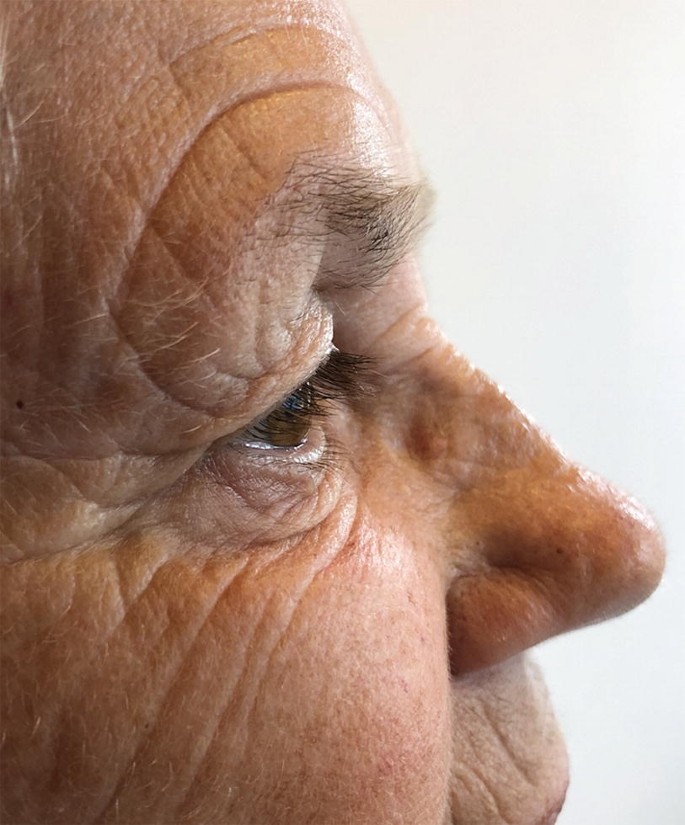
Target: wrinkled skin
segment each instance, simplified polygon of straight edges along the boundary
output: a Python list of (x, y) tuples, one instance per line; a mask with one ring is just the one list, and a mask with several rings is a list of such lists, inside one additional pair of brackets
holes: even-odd
[[(290, 207), (302, 196), (294, 169), (309, 163), (335, 176), (341, 168), (410, 185), (418, 175), (393, 113), (340, 9), (327, 2), (55, 3), (5, 5), (7, 44), (3, 120), (2, 325), (2, 821), (8, 823), (128, 823), (526, 825), (554, 822), (567, 782), (565, 752), (538, 672), (525, 655), (527, 648), (552, 635), (620, 613), (646, 598), (661, 577), (662, 548), (652, 521), (634, 502), (571, 462), (485, 377), (454, 352), (429, 318), (412, 249), (403, 249), (377, 286), (342, 285), (319, 276), (326, 254), (341, 271), (358, 269), (359, 245), (330, 228), (304, 243), (320, 212)], [(372, 359), (363, 396), (335, 402), (327, 417), (313, 422), (305, 446), (290, 451), (246, 446), (242, 433), (302, 383), (327, 354), (331, 345)], [(306, 461), (313, 444), (339, 445), (326, 461)]]

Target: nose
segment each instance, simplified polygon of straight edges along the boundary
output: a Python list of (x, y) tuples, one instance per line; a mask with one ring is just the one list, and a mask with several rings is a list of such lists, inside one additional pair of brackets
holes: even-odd
[(572, 462), (518, 409), (496, 385), (452, 353), (432, 379), (430, 429), (438, 446), (427, 460), (440, 466), (440, 483), (451, 485), (449, 512), (440, 544), (449, 568), (446, 603), (451, 669), (454, 676), (493, 665), (557, 634), (620, 614), (644, 600), (658, 584), (664, 567), (663, 541), (652, 518), (636, 501)]

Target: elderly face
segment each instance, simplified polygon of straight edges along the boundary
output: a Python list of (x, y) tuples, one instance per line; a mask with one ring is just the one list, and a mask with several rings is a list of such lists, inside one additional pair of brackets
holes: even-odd
[(5, 7), (2, 332), (3, 408), (2, 720), (4, 821), (28, 823), (315, 823), (538, 824), (554, 821), (566, 787), (565, 753), (538, 673), (524, 651), (551, 635), (619, 613), (645, 598), (660, 578), (661, 546), (650, 519), (634, 502), (571, 462), (485, 377), (451, 349), (429, 318), (413, 253), (428, 199), (392, 114), (340, 9), (329, 2), (56, 2)]

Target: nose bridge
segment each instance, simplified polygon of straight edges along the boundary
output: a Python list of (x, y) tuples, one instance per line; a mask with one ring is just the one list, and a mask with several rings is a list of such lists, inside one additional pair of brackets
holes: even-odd
[(460, 468), (454, 476), (455, 491), (444, 550), (451, 558), (453, 572), (446, 599), (452, 671), (459, 674), (496, 663), (558, 633), (622, 613), (646, 598), (658, 583), (663, 567), (663, 549), (660, 535), (650, 515), (634, 501), (594, 475), (569, 462), (558, 449), (494, 384), (476, 371), (464, 372), (462, 367), (454, 394), (447, 392), (441, 396), (448, 407), (440, 412), (449, 419), (451, 432), (445, 443), (457, 445), (464, 430), (477, 441), (468, 448), (477, 468), (471, 470), (468, 485), (464, 485), (463, 461), (446, 465)]

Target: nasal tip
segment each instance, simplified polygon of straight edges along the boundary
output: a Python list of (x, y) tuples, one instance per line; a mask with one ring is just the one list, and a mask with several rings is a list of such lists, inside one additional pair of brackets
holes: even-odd
[[(447, 590), (446, 602), (451, 672), (457, 675), (494, 664), (552, 636), (622, 614), (644, 601), (656, 588), (664, 571), (665, 555), (663, 536), (651, 514), (633, 499), (593, 474), (570, 467), (566, 473), (536, 482), (529, 478), (524, 490), (512, 490), (499, 514), (498, 529), (480, 530), (484, 555), (477, 570), (456, 576)], [(492, 513), (494, 502), (482, 502), (485, 511)]]
[(657, 587), (663, 575), (666, 555), (663, 535), (650, 511), (635, 499), (597, 475), (583, 469), (577, 469), (575, 479), (571, 474), (568, 489), (573, 495), (573, 514), (566, 526), (574, 525), (575, 537), (569, 529), (564, 545), (575, 563), (565, 568), (563, 561), (557, 572), (558, 591), (566, 605), (569, 628), (590, 624), (623, 614), (646, 600)]
[(663, 534), (651, 512), (631, 496), (604, 485), (608, 488), (605, 494), (613, 500), (613, 518), (608, 520), (607, 529), (613, 529), (616, 539), (614, 554), (607, 557), (614, 568), (612, 572), (617, 593), (624, 593), (624, 599), (616, 599), (607, 616), (617, 615), (638, 605), (647, 599), (657, 588), (663, 576), (666, 562), (665, 540)]

